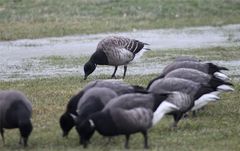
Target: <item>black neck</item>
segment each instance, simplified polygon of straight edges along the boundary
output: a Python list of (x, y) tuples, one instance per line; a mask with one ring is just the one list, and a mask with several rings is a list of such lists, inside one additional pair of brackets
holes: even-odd
[(205, 94), (210, 93), (217, 90), (217, 88), (213, 88), (207, 85), (201, 85), (201, 86), (197, 92), (194, 97), (194, 100), (196, 100), (201, 97), (201, 96)]
[(71, 98), (68, 103), (67, 108), (67, 112), (73, 113), (73, 114), (77, 115), (76, 111), (77, 105), (80, 99), (84, 93), (84, 91), (80, 91), (80, 92)]
[(118, 135), (119, 133), (114, 121), (113, 120), (110, 114), (110, 111), (108, 110), (105, 111), (96, 113), (91, 116), (90, 119), (92, 119), (94, 123), (96, 130), (102, 135), (107, 136), (111, 136)]
[(213, 87), (214, 88), (216, 88), (221, 85), (234, 85), (232, 83), (228, 82), (226, 82), (213, 76), (210, 80), (209, 83), (209, 85)]
[(161, 74), (161, 75), (151, 80), (148, 84), (147, 89), (146, 87), (147, 91), (150, 87), (155, 81), (164, 77), (164, 74)]
[(90, 61), (95, 64), (102, 65), (108, 65), (108, 63), (109, 63), (106, 55), (103, 51), (97, 50), (99, 51), (94, 52), (89, 61)]
[(168, 98), (169, 93), (165, 93), (163, 94), (153, 94), (155, 100), (154, 101), (154, 106), (153, 111), (155, 111), (161, 103), (165, 100), (166, 100), (167, 96)]

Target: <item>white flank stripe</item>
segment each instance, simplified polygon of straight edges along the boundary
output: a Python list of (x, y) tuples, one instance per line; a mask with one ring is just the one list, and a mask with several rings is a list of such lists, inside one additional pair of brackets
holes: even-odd
[(218, 72), (215, 72), (214, 75), (215, 77), (225, 81), (227, 81), (231, 79), (226, 75), (222, 73)]
[(175, 110), (176, 110), (180, 109), (175, 105), (171, 103), (164, 101), (164, 103), (163, 101), (154, 113), (152, 123), (154, 125), (160, 121), (164, 115), (171, 112)]
[(234, 88), (230, 87), (232, 86), (226, 85), (221, 85), (217, 87), (218, 89), (219, 90), (220, 90), (224, 92), (234, 91)]
[(207, 94), (206, 94), (202, 96), (197, 100), (195, 102), (194, 106), (191, 110), (193, 111), (201, 108), (206, 105), (210, 102), (212, 102), (216, 101), (220, 99), (219, 97), (211, 93)]

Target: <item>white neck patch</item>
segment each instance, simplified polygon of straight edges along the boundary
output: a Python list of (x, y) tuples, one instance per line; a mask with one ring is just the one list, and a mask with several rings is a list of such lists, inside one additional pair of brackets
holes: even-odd
[(91, 127), (95, 127), (95, 125), (93, 121), (94, 120), (89, 119), (89, 124), (90, 122)]

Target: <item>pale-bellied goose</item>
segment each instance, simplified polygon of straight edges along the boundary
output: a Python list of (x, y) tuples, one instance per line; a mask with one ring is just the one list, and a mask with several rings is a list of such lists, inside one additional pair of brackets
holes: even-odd
[(110, 36), (105, 38), (99, 42), (96, 50), (92, 55), (88, 61), (84, 66), (84, 74), (85, 72), (84, 79), (85, 79), (94, 71), (97, 65), (108, 65), (115, 66), (115, 69), (111, 77), (115, 79), (115, 74), (119, 65), (124, 65), (124, 72), (123, 77), (124, 79), (126, 74), (127, 68), (127, 64), (132, 61), (137, 53), (143, 49), (145, 45), (149, 45), (146, 43), (142, 42), (135, 39), (131, 39), (126, 37), (118, 36)]

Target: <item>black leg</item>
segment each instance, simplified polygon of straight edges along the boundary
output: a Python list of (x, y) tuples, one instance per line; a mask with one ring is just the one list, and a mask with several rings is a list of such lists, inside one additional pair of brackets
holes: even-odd
[(28, 137), (24, 138), (23, 137), (23, 141), (24, 147), (27, 147), (28, 146), (27, 141), (28, 141)]
[(116, 78), (115, 74), (118, 68), (118, 66), (115, 66), (114, 72), (113, 73), (111, 77), (112, 78)]
[(126, 136), (125, 147), (124, 145), (125, 149), (129, 149), (129, 141), (130, 135), (124, 135)]
[(20, 136), (19, 144), (21, 145), (22, 143), (22, 137)]
[(183, 114), (181, 113), (177, 113), (173, 115), (174, 119), (174, 124), (173, 122), (172, 126), (173, 129), (177, 128), (177, 125), (179, 121), (182, 117)]
[(144, 138), (144, 149), (148, 149), (149, 148), (148, 143), (148, 138), (147, 131), (143, 131), (142, 133)]
[(88, 146), (88, 141), (84, 141), (83, 144), (82, 142), (83, 148), (87, 148)]
[(189, 118), (189, 112), (188, 112), (184, 114), (183, 117), (185, 119)]
[(123, 80), (125, 77), (127, 69), (127, 65), (124, 65), (124, 69)]
[(192, 111), (192, 117), (196, 117), (196, 111)]
[(5, 144), (4, 131), (1, 127), (0, 131), (2, 139), (3, 144)]

